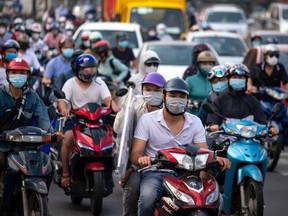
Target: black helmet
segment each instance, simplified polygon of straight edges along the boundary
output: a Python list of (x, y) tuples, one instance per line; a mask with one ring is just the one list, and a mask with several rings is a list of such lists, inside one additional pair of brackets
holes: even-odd
[(75, 65), (77, 57), (85, 53), (83, 52), (85, 51), (80, 50), (80, 49), (76, 50), (75, 50), (72, 55), (71, 60), (71, 67), (75, 72), (76, 70), (76, 65)]
[(126, 33), (122, 32), (118, 32), (116, 35), (116, 40), (128, 40), (128, 35)]
[(2, 53), (4, 53), (7, 49), (11, 48), (15, 48), (17, 51), (18, 52), (20, 48), (20, 45), (19, 44), (16, 40), (10, 39), (6, 41), (2, 48)]
[(178, 77), (177, 78), (173, 78), (171, 79), (166, 83), (164, 91), (167, 92), (177, 91), (178, 92), (182, 92), (188, 95), (189, 95), (189, 90), (187, 85), (185, 81), (182, 79)]

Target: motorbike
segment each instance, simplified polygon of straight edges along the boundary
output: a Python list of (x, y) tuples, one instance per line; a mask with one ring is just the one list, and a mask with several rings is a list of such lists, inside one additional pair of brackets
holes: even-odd
[(214, 170), (220, 166), (216, 160), (215, 153), (209, 150), (190, 145), (184, 145), (177, 148), (171, 148), (158, 151), (151, 166), (140, 169), (139, 172), (142, 172), (146, 169), (153, 167), (160, 169), (171, 169), (177, 172), (177, 177), (163, 176), (163, 186), (167, 192), (156, 205), (154, 213), (155, 216), (162, 216), (177, 215), (181, 216), (204, 215), (218, 215), (221, 213), (222, 201), (218, 184), (214, 177), (211, 175), (204, 179), (199, 178), (199, 172), (204, 170), (207, 171)]
[[(48, 190), (52, 177), (52, 169), (49, 155), (40, 147), (51, 142), (51, 134), (44, 131), (38, 127), (30, 126), (24, 126), (13, 130), (5, 130), (0, 136), (0, 151), (7, 153), (7, 170), (5, 173), (3, 182), (5, 186), (4, 188), (2, 200), (2, 205), (8, 205), (10, 215), (28, 216), (33, 215), (48, 216), (48, 206), (47, 202)], [(10, 193), (9, 191), (14, 191)]]
[[(269, 125), (276, 127), (280, 132), (277, 140), (275, 141), (273, 140), (264, 142), (264, 145), (267, 150), (268, 154), (268, 161), (267, 170), (272, 171), (276, 168), (278, 161), (280, 157), (281, 151), (283, 149), (283, 145), (288, 145), (288, 122), (287, 109), (283, 103), (282, 108), (278, 114), (269, 122)], [(275, 104), (284, 100), (288, 98), (288, 92), (280, 88), (276, 87), (261, 87), (257, 93), (257, 94), (262, 96), (261, 103), (261, 105), (267, 118), (272, 115), (272, 109)]]
[[(261, 125), (249, 120), (236, 120), (230, 123), (226, 122), (226, 118), (216, 112), (210, 104), (207, 103), (202, 106), (207, 113), (214, 113), (224, 119), (224, 123), (220, 126), (221, 130), (215, 132), (211, 132), (209, 136), (216, 134), (221, 134), (228, 135), (232, 140), (225, 153), (227, 158), (231, 161), (231, 168), (225, 171), (223, 189), (222, 193), (224, 201), (223, 210), (225, 214), (246, 215), (244, 216), (256, 215), (260, 216), (263, 215), (264, 207), (263, 188), (267, 167), (267, 152), (263, 145), (258, 141), (256, 140), (267, 136), (269, 131), (267, 125)], [(278, 114), (281, 108), (281, 104), (276, 104), (268, 121), (276, 115)]]
[[(69, 190), (64, 192), (70, 196), (72, 203), (76, 204), (80, 204), (84, 198), (90, 198), (90, 208), (93, 215), (99, 215), (102, 209), (103, 199), (105, 197), (112, 193), (113, 187), (112, 171), (114, 162), (115, 146), (110, 116), (112, 111), (111, 107), (103, 107), (96, 103), (89, 103), (78, 109), (71, 111), (71, 119), (75, 120), (75, 124), (73, 129), (75, 144), (73, 152), (70, 158), (70, 178), (71, 182)], [(60, 90), (55, 90), (54, 93), (57, 98), (65, 99), (65, 94)], [(116, 94), (117, 97), (123, 96), (127, 93), (127, 89), (120, 89)], [(61, 166), (56, 161), (56, 173), (61, 174)], [(57, 157), (57, 153), (54, 152), (54, 157)], [(60, 178), (58, 175), (58, 181)]]

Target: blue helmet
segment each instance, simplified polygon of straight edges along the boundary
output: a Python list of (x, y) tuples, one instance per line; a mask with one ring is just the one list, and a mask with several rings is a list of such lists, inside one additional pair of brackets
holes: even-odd
[(55, 21), (51, 23), (50, 28), (51, 29), (59, 29), (60, 27), (60, 26), (59, 22)]
[[(83, 54), (79, 56), (78, 56), (75, 61), (75, 72), (77, 77), (84, 82), (89, 82), (93, 80), (97, 74), (97, 70), (98, 62), (93, 55), (89, 54)], [(92, 68), (93, 73), (91, 74), (87, 74), (79, 73), (81, 69), (85, 69), (83, 68)]]

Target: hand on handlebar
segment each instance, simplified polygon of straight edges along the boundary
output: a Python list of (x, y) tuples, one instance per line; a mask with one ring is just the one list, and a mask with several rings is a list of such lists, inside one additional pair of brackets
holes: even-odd
[(151, 164), (151, 157), (149, 156), (142, 156), (144, 157), (141, 157), (138, 159), (138, 163), (140, 167), (145, 167), (149, 166), (150, 168)]
[(67, 109), (63, 109), (62, 111), (61, 109), (61, 115), (65, 117), (69, 117), (70, 113), (71, 112)]
[(229, 159), (222, 157), (217, 156), (216, 160), (217, 160), (221, 167), (221, 171), (223, 171), (227, 169), (230, 169), (231, 165), (231, 163)]
[(62, 142), (60, 141), (64, 140), (64, 135), (60, 132), (59, 131), (54, 133), (51, 135), (51, 141), (54, 142)]
[(272, 137), (279, 134), (279, 130), (277, 128), (273, 127), (272, 126), (269, 130), (268, 136), (271, 137)]
[(210, 125), (208, 128), (208, 130), (212, 132), (219, 131), (219, 125), (213, 124), (215, 125)]

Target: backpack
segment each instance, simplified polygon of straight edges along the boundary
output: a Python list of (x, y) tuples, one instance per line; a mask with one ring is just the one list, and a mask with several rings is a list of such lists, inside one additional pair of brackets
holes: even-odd
[[(110, 67), (112, 68), (114, 76), (115, 75), (119, 75), (120, 73), (120, 72), (116, 70), (114, 65), (113, 62), (114, 59), (113, 58), (109, 60)], [(126, 82), (130, 79), (131, 75), (131, 73), (128, 67), (128, 72), (126, 76), (123, 80), (124, 84), (126, 84)]]

